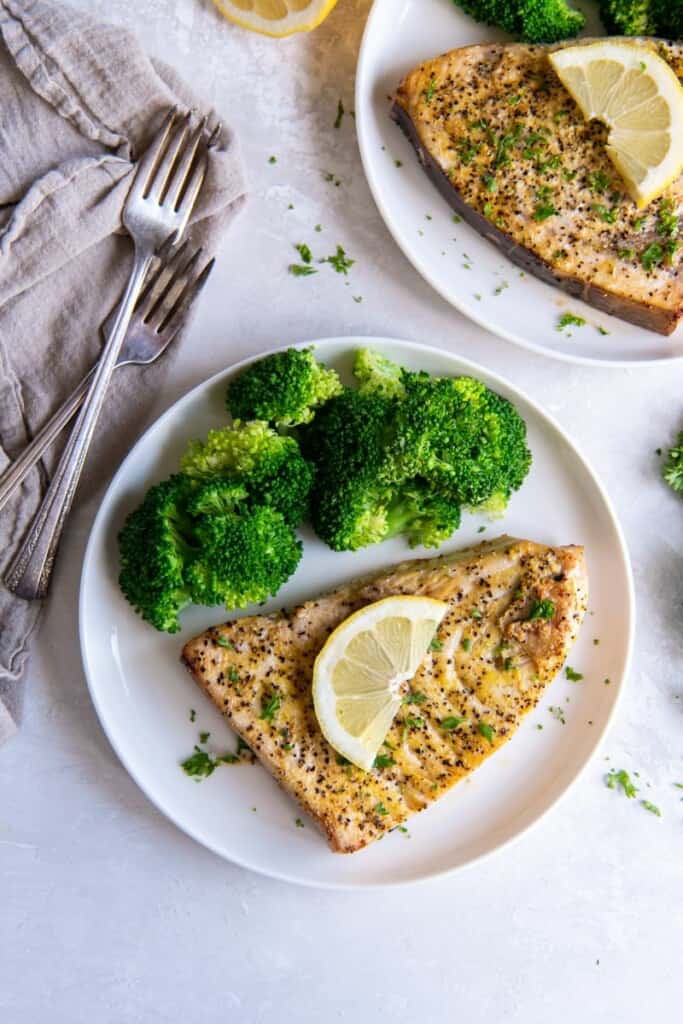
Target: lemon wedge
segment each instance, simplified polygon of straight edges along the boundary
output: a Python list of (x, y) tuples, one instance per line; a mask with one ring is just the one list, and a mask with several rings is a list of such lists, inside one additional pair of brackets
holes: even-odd
[(404, 696), (405, 684), (413, 677), (428, 651), (448, 606), (445, 602), (418, 596), (394, 596), (372, 603), (350, 616), (330, 635), (315, 661), (313, 677), (313, 697), (316, 716), (325, 738), (343, 756), (363, 770), (370, 770)]
[(661, 194), (683, 169), (683, 87), (669, 65), (649, 47), (624, 41), (606, 40), (594, 43), (567, 47), (550, 54), (550, 60), (561, 81), (577, 103), (586, 119), (599, 119), (609, 128), (607, 153), (624, 180), (630, 194), (641, 209)]
[(307, 32), (317, 27), (328, 15), (336, 4), (337, 0), (213, 0), (215, 6), (226, 18), (243, 27), (270, 36), (280, 38), (298, 32)]

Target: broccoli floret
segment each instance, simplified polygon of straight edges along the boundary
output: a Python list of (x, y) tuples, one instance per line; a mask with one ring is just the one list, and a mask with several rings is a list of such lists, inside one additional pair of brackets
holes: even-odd
[(531, 458), (526, 442), (526, 426), (512, 404), (473, 378), (432, 378), (425, 374), (406, 373), (404, 378), (407, 395), (397, 408), (394, 437), (389, 449), (388, 475), (394, 479), (420, 477), (429, 480), (457, 504), (478, 507), (495, 498), (496, 504), (506, 503), (513, 491), (520, 487), (529, 469)]
[(317, 533), (333, 550), (353, 550), (383, 540), (387, 533), (387, 489), (378, 485), (378, 475), (382, 461), (392, 403), (380, 394), (364, 394), (346, 387), (341, 394), (333, 398), (317, 415), (314, 426), (306, 428), (302, 435), (302, 445), (305, 453), (317, 466), (311, 505), (311, 520)]
[(584, 26), (585, 20), (583, 13), (574, 9), (564, 0), (456, 0), (454, 1), (476, 20), (499, 27), (516, 37), (531, 43), (549, 43), (576, 36)]
[(234, 511), (224, 514), (199, 516), (195, 526), (197, 551), (185, 572), (192, 600), (199, 604), (212, 605), (224, 604), (229, 609), (241, 608), (250, 603), (260, 603), (276, 593), (297, 568), (302, 548), (293, 531), (281, 514), (272, 508), (261, 507), (244, 512)]
[[(500, 515), (512, 492), (520, 486), (530, 466), (524, 422), (510, 403), (473, 378), (441, 379), (406, 371), (385, 360), (380, 365), (382, 379), (402, 380), (403, 397), (388, 398), (381, 388), (358, 392), (348, 389), (329, 403), (303, 435), (304, 449), (316, 464), (316, 480), (312, 502), (312, 521), (318, 535), (334, 550), (356, 549), (402, 533), (412, 545), (437, 546), (459, 526), (462, 506), (481, 507)], [(364, 356), (363, 367), (376, 365)]]
[(120, 586), (126, 598), (143, 618), (162, 631), (175, 632), (179, 629), (178, 614), (191, 600), (184, 574), (185, 565), (194, 555), (194, 541), (191, 518), (186, 507), (194, 489), (194, 483), (183, 475), (177, 475), (150, 488), (139, 507), (129, 515), (119, 535), (120, 555)]
[(662, 471), (664, 479), (673, 490), (683, 495), (683, 431), (681, 431), (678, 436), (676, 445), (669, 450), (667, 458)]
[(309, 498), (313, 477), (313, 467), (303, 458), (296, 439), (279, 434), (265, 423), (256, 421), (245, 423), (236, 420), (232, 427), (209, 431), (206, 441), (191, 441), (181, 461), (181, 470), (190, 477), (204, 480), (221, 479), (241, 485), (246, 489), (251, 506), (270, 506), (281, 513), (289, 525), (296, 527), (308, 516)]
[(565, 0), (522, 0), (520, 6), (521, 28), (520, 35), (523, 40), (532, 43), (553, 43), (561, 40), (575, 37), (583, 28), (586, 20), (583, 13), (568, 6)]
[(631, 36), (646, 36), (656, 34), (652, 0), (600, 0), (600, 16), (607, 31), (612, 34), (619, 34)]
[(343, 389), (337, 373), (323, 366), (316, 361), (310, 349), (301, 350), (290, 349), (264, 358), (247, 367), (228, 387), (227, 404), (232, 416), (244, 420), (261, 420), (273, 423), (279, 427), (292, 427), (311, 422), (318, 408)]
[(683, 37), (683, 8), (679, 2), (672, 2), (672, 0), (652, 0), (654, 23), (656, 27), (654, 34), (664, 38), (679, 40)]
[(354, 363), (354, 374), (359, 382), (359, 391), (364, 394), (377, 393), (388, 398), (401, 397), (406, 393), (403, 384), (403, 369), (385, 357), (369, 349), (364, 348), (357, 350)]

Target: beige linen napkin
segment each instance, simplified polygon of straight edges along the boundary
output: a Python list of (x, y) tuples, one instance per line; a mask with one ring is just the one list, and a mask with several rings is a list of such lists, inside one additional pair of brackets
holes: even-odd
[[(132, 244), (121, 228), (121, 212), (135, 160), (153, 136), (169, 106), (201, 109), (174, 71), (148, 59), (133, 35), (62, 4), (39, 0), (0, 0), (0, 367), (0, 472), (19, 452), (92, 364), (101, 345), (100, 326), (120, 296), (132, 264)], [(172, 359), (174, 347), (151, 368), (125, 370), (116, 375), (81, 488), (81, 499), (103, 485), (134, 440), (149, 403)], [(28, 642), (39, 616), (39, 606), (16, 598), (0, 585), (0, 744), (15, 732), (20, 722)], [(189, 233), (192, 245), (204, 245), (207, 260), (245, 194), (244, 178), (238, 148), (224, 127), (211, 154), (208, 174)], [(0, 514), (0, 574), (5, 568), (36, 510), (58, 448), (44, 465), (32, 473), (15, 499)]]

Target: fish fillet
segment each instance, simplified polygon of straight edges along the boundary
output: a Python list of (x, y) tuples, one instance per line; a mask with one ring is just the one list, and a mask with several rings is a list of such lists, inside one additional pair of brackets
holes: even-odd
[[(289, 612), (243, 618), (211, 629), (184, 645), (182, 656), (193, 677), (270, 772), (319, 824), (335, 852), (355, 852), (405, 821), (413, 812), (423, 810), (508, 740), (561, 667), (586, 613), (587, 579), (582, 547), (553, 547), (506, 537), (449, 556), (405, 562), (376, 576), (349, 584)], [(313, 664), (329, 633), (354, 611), (378, 599), (398, 594), (420, 594), (446, 601), (450, 606), (439, 628), (437, 650), (430, 650), (405, 692), (410, 701), (403, 704), (388, 735), (385, 751), (392, 763), (367, 773), (343, 761), (322, 737), (313, 709), (311, 686)], [(529, 617), (535, 602), (547, 600), (554, 604), (553, 620)]]
[[(458, 214), (523, 269), (606, 312), (662, 334), (671, 334), (683, 315), (683, 283), (677, 250), (647, 270), (648, 255), (678, 240), (678, 227), (668, 233), (660, 218), (661, 202), (656, 201), (643, 211), (631, 200), (605, 149), (607, 129), (596, 121), (587, 122), (546, 59), (553, 48), (523, 44), (481, 44), (461, 48), (424, 63), (407, 75), (397, 90), (392, 115), (411, 141), (428, 176)], [(683, 45), (646, 39), (641, 43), (657, 50), (683, 81)], [(683, 196), (683, 178), (677, 179), (663, 196), (676, 207)]]

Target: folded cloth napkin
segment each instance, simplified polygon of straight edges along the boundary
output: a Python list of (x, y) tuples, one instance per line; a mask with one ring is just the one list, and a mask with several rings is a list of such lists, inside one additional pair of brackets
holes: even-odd
[[(132, 243), (121, 227), (121, 213), (136, 159), (151, 140), (169, 106), (198, 110), (198, 103), (171, 69), (147, 57), (131, 34), (67, 6), (43, 0), (0, 0), (0, 357), (0, 472), (13, 459), (93, 364), (101, 344), (100, 326), (121, 295), (132, 264)], [(175, 345), (151, 367), (127, 369), (116, 375), (81, 486), (81, 500), (103, 485), (139, 431), (143, 416), (169, 365)], [(188, 233), (192, 246), (203, 245), (207, 259), (241, 202), (246, 188), (237, 144), (223, 128), (211, 153), (207, 178)], [(28, 641), (39, 616), (39, 606), (14, 597), (0, 585), (0, 744), (17, 730), (21, 714)], [(35, 513), (57, 452), (29, 477), (14, 501), (0, 513), (0, 573), (4, 570)]]

